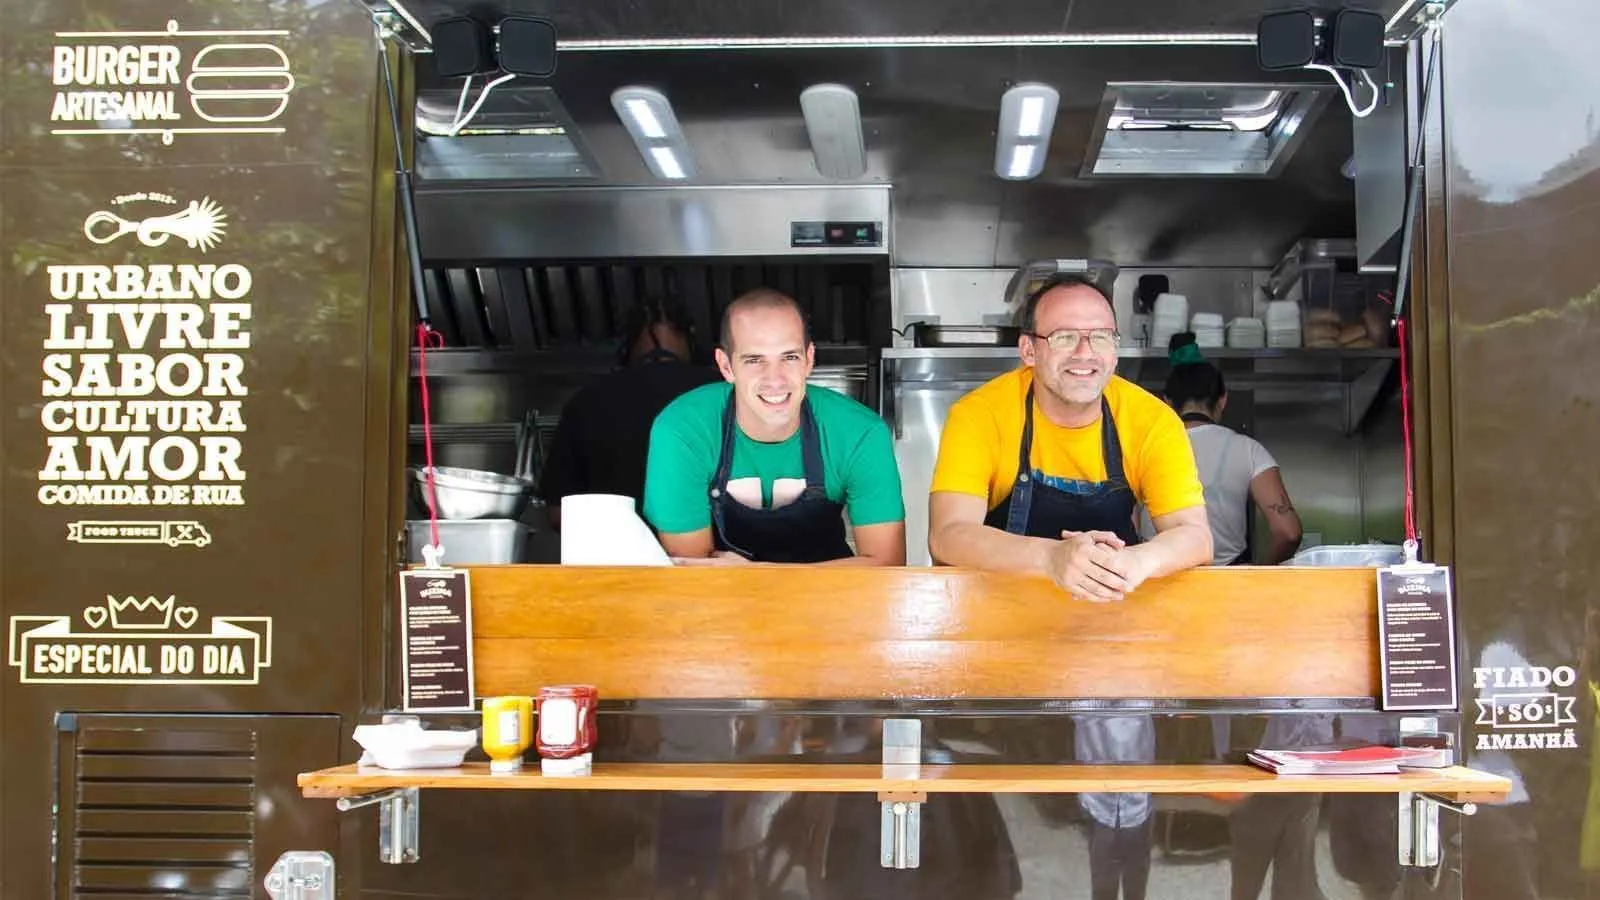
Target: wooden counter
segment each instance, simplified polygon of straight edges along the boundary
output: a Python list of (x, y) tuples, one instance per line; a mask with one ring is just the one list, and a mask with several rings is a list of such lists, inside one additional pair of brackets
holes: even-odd
[(597, 763), (588, 777), (545, 777), (533, 761), (519, 773), (491, 774), (486, 763), (468, 764), (459, 769), (387, 770), (375, 767), (346, 766), (299, 775), (298, 782), (305, 796), (327, 798), (350, 796), (398, 788), (520, 790), (919, 793), (1053, 793), (1120, 792), (1178, 794), (1345, 793), (1430, 793), (1466, 802), (1503, 800), (1511, 788), (1508, 779), (1459, 767), (1435, 770), (1408, 770), (1398, 775), (1364, 776), (1278, 776), (1249, 765), (922, 765), (917, 778), (886, 777), (883, 766), (866, 764), (793, 764)]
[(532, 694), (543, 684), (595, 683), (602, 699), (1103, 699), (1372, 698), (1378, 693), (1376, 577), (1373, 569), (1254, 567), (1204, 568), (1149, 582), (1120, 603), (1102, 604), (1073, 599), (1046, 579), (949, 568), (634, 567), (493, 566), (470, 568), (477, 695)]
[[(1121, 602), (1102, 604), (1074, 599), (1043, 578), (944, 568), (613, 567), (507, 566), (470, 568), (476, 695), (533, 694), (545, 684), (595, 684), (602, 701), (705, 700), (844, 702), (863, 700), (1004, 700), (1014, 704), (1068, 700), (1211, 701), (1374, 701), (1379, 689), (1376, 571), (1369, 569), (1208, 567), (1149, 582)], [(888, 769), (877, 764), (789, 763), (612, 763), (602, 756), (589, 776), (544, 777), (534, 756), (520, 773), (492, 774), (485, 762), (454, 769), (395, 771), (349, 765), (299, 775), (303, 795), (393, 804), (392, 821), (403, 819), (420, 790), (865, 793), (918, 808), (929, 794), (1151, 793), (1237, 799), (1254, 794), (1352, 793), (1410, 795), (1416, 811), (1423, 795), (1464, 803), (1493, 802), (1509, 795), (1509, 779), (1460, 767), (1380, 776), (1279, 776), (1249, 765), (955, 764)], [(891, 840), (886, 859), (905, 848)]]

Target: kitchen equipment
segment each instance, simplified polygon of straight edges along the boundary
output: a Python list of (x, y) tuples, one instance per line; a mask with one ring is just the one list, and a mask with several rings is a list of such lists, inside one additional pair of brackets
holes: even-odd
[(1301, 550), (1284, 565), (1300, 567), (1382, 567), (1402, 564), (1404, 560), (1404, 546), (1397, 544), (1369, 543), (1370, 544), (1321, 545)]
[(1098, 259), (1048, 259), (1029, 262), (1018, 268), (1009, 282), (1006, 293), (1007, 306), (1015, 316), (1020, 315), (1026, 298), (1048, 279), (1059, 274), (1075, 274), (1084, 275), (1110, 298), (1119, 270), (1118, 266), (1111, 261)]
[[(487, 471), (457, 467), (434, 467), (434, 490), (437, 500), (439, 518), (451, 520), (474, 519), (517, 519), (526, 507), (533, 485), (525, 479)], [(415, 477), (422, 492), (424, 508), (431, 508), (427, 480), (428, 467), (415, 469)]]
[(807, 381), (808, 385), (830, 389), (865, 404), (866, 396), (867, 373), (864, 367), (838, 366), (819, 366), (814, 368)]
[(911, 338), (915, 346), (920, 348), (959, 347), (1015, 347), (1021, 335), (1021, 327), (992, 325), (943, 325), (919, 321), (908, 324), (904, 330), (897, 333)]
[[(532, 529), (517, 520), (502, 518), (486, 518), (466, 520), (443, 519), (438, 524), (440, 540), (445, 549), (448, 563), (452, 565), (481, 564), (509, 564), (527, 561), (527, 545)], [(422, 547), (430, 542), (430, 524), (427, 519), (407, 521), (408, 560), (423, 560)]]

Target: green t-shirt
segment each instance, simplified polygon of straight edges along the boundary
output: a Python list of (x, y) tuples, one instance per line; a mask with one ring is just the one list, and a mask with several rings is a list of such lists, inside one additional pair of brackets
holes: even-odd
[[(732, 386), (725, 382), (701, 386), (678, 397), (659, 414), (652, 427), (646, 473), (644, 512), (649, 523), (665, 534), (689, 533), (711, 526), (709, 491), (721, 453), (721, 425)], [(851, 525), (858, 526), (904, 521), (904, 510), (901, 483), (890, 431), (883, 419), (865, 405), (829, 389), (808, 385), (805, 391), (819, 432), (826, 494), (832, 501), (843, 502)], [(804, 479), (801, 431), (778, 443), (756, 442), (736, 428), (730, 480), (760, 478), (762, 507), (771, 507), (774, 483), (780, 479)]]

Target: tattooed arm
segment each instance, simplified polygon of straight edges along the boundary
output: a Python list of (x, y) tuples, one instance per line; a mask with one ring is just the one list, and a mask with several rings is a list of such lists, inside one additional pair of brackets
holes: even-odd
[(1274, 467), (1259, 473), (1250, 483), (1250, 494), (1253, 501), (1261, 510), (1269, 525), (1271, 536), (1271, 542), (1265, 555), (1258, 558), (1262, 564), (1275, 565), (1287, 560), (1296, 552), (1302, 538), (1302, 525), (1285, 488), (1278, 468)]

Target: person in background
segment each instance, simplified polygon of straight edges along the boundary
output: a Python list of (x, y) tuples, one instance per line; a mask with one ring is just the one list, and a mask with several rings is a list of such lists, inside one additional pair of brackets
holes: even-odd
[(1192, 332), (1174, 335), (1168, 348), (1172, 366), (1163, 395), (1184, 423), (1204, 489), (1206, 512), (1213, 543), (1212, 565), (1251, 564), (1251, 504), (1261, 511), (1269, 527), (1272, 542), (1256, 562), (1274, 566), (1292, 557), (1302, 538), (1302, 524), (1290, 500), (1275, 459), (1259, 441), (1220, 424), (1229, 397), (1221, 370), (1203, 359)]
[[(1102, 289), (1077, 275), (1056, 275), (1031, 292), (1020, 312), (1019, 368), (991, 380), (955, 402), (944, 426), (930, 491), (929, 550), (936, 563), (989, 570), (1045, 574), (1074, 596), (1101, 602), (1120, 600), (1146, 580), (1207, 563), (1213, 557), (1203, 491), (1181, 421), (1159, 398), (1115, 374), (1119, 339), (1112, 301)], [(1155, 536), (1144, 542), (1136, 531), (1135, 511), (1141, 503), (1153, 513)]]
[(660, 411), (686, 391), (718, 380), (714, 368), (694, 364), (694, 328), (680, 302), (660, 298), (646, 298), (629, 309), (624, 318), (622, 342), (618, 349), (619, 368), (579, 390), (565, 405), (539, 477), (539, 491), (553, 526), (559, 529), (562, 496), (593, 493), (616, 494), (634, 498), (636, 509), (642, 513), (647, 452), (651, 427)]
[[(1202, 357), (1192, 332), (1175, 334), (1169, 344), (1170, 372), (1162, 395), (1184, 422), (1204, 488), (1207, 517), (1213, 540), (1213, 566), (1251, 564), (1250, 504), (1260, 508), (1269, 523), (1272, 541), (1261, 563), (1276, 565), (1291, 557), (1301, 541), (1302, 526), (1282, 482), (1276, 461), (1259, 441), (1219, 424), (1229, 398), (1221, 371)], [(1272, 900), (1322, 900), (1314, 855), (1321, 797), (1313, 794), (1252, 795), (1230, 811), (1230, 900), (1258, 900), (1270, 874)], [(1315, 746), (1333, 739), (1331, 716), (1271, 716), (1258, 745), (1278, 749)], [(1219, 716), (1212, 720), (1221, 759), (1227, 755), (1229, 718)]]
[[(690, 390), (663, 410), (650, 433), (644, 513), (668, 553), (680, 562), (698, 564), (772, 563), (900, 566), (905, 564), (904, 500), (889, 427), (877, 413), (853, 399), (828, 389), (807, 386), (816, 355), (801, 308), (793, 298), (771, 289), (760, 289), (738, 296), (724, 311), (717, 363), (725, 381)], [(855, 547), (847, 540), (846, 512)]]

